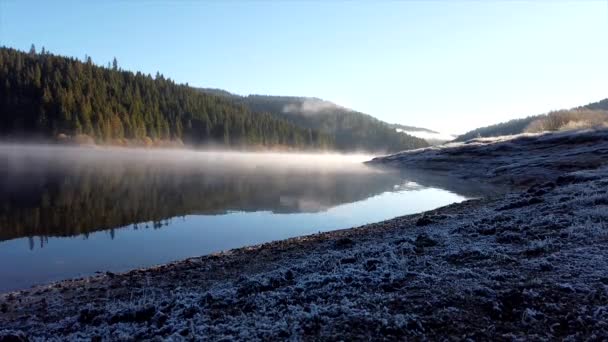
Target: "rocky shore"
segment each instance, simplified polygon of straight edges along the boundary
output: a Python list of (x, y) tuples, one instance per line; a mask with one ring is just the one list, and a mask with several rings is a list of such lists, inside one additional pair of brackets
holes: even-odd
[(421, 214), (406, 216), (357, 228), (313, 235), (230, 251), (123, 274), (106, 274), (0, 295), (0, 340), (197, 340), (367, 340), (371, 339), (460, 340), (600, 340), (608, 338), (608, 166), (608, 131), (589, 131), (473, 142), (398, 154), (374, 160), (374, 164), (452, 172), (461, 177), (515, 185), (517, 189), (507, 194), (463, 202)]

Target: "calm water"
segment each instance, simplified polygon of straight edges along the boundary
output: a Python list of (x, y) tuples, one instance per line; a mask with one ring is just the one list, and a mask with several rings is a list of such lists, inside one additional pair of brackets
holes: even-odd
[(159, 151), (0, 145), (0, 292), (68, 278), (93, 274), (98, 271), (124, 271), (243, 246), (319, 232), (351, 227), (430, 209), (464, 200), (464, 196), (442, 189), (422, 186), (399, 174), (370, 168), (360, 163), (369, 156), (312, 155), (301, 154)]

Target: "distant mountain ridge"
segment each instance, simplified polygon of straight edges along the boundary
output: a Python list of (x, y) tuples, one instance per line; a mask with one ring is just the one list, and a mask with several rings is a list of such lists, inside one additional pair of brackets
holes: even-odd
[(299, 127), (316, 130), (331, 137), (337, 150), (358, 150), (387, 152), (414, 149), (430, 146), (427, 141), (409, 134), (397, 132), (392, 125), (368, 115), (339, 105), (332, 102), (313, 97), (283, 96), (255, 95), (241, 96), (217, 89), (199, 88), (200, 91), (211, 94), (222, 94), (239, 104), (248, 107), (251, 111), (269, 113), (278, 118), (283, 119)]
[(470, 131), (457, 137), (454, 141), (464, 141), (480, 137), (494, 137), (508, 135), (513, 135), (528, 132), (544, 130), (556, 130), (572, 128), (577, 128), (576, 123), (579, 123), (578, 128), (584, 128), (586, 122), (588, 126), (597, 125), (603, 125), (608, 124), (608, 98), (600, 101), (577, 107), (567, 110), (561, 110), (543, 114), (530, 116), (488, 126), (478, 128)]

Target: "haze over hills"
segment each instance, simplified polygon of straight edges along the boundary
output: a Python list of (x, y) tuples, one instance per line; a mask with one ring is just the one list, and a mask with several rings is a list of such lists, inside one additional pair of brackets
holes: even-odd
[(452, 140), (457, 136), (449, 134), (442, 133), (432, 130), (425, 128), (404, 125), (398, 124), (391, 124), (389, 125), (398, 132), (411, 135), (419, 138), (423, 139), (432, 145), (439, 145)]
[(33, 46), (29, 54), (10, 48), (0, 48), (0, 137), (12, 139), (34, 137), (50, 139), (60, 137), (68, 141), (128, 145), (154, 145), (182, 142), (196, 146), (212, 144), (240, 148), (280, 148), (380, 152), (393, 152), (429, 146), (423, 139), (397, 132), (387, 124), (370, 116), (315, 98), (250, 95), (244, 98), (219, 89), (199, 89), (176, 83), (158, 73), (155, 77), (120, 69), (116, 61), (106, 67), (96, 66), (89, 57), (86, 61), (54, 55), (44, 50), (38, 54)]
[(281, 96), (256, 95), (240, 96), (218, 89), (205, 89), (200, 90), (205, 93), (224, 96), (246, 106), (254, 112), (268, 112), (280, 119), (284, 119), (300, 127), (316, 130), (331, 137), (337, 149), (342, 150), (356, 149), (354, 150), (389, 151), (405, 150), (425, 147), (429, 145), (425, 140), (410, 134), (396, 131), (393, 126), (375, 118), (370, 115), (359, 112), (322, 99), (311, 97)]
[(418, 127), (405, 125), (399, 124), (389, 124), (391, 128), (399, 129), (403, 131), (415, 132), (419, 132), (432, 133), (439, 134), (439, 132), (425, 128)]
[(597, 126), (608, 126), (608, 98), (600, 101), (581, 106), (567, 110), (563, 110), (555, 111), (545, 114), (531, 116), (524, 118), (516, 119), (494, 125), (478, 128), (456, 137), (455, 141), (464, 141), (479, 137), (492, 137), (508, 135), (513, 135), (528, 132), (553, 131), (592, 127)]

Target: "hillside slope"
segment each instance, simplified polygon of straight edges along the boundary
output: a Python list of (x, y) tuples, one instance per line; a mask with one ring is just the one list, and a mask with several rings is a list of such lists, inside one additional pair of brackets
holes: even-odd
[[(581, 123), (573, 126), (579, 126), (591, 127), (594, 125), (608, 123), (608, 98), (600, 101), (568, 110), (555, 111), (547, 114), (536, 115), (488, 126), (475, 129), (457, 137), (454, 141), (464, 141), (475, 138), (482, 137), (494, 137), (519, 134), (529, 132), (539, 131), (544, 126), (549, 130), (569, 129), (567, 126), (569, 122)], [(605, 117), (598, 120), (597, 115)], [(550, 124), (545, 123), (549, 120)]]
[[(355, 151), (360, 150), (376, 152), (394, 152), (430, 146), (425, 140), (411, 135), (397, 132), (392, 126), (369, 115), (348, 109), (327, 101), (316, 98), (285, 96), (272, 96), (258, 95), (240, 96), (228, 93), (226, 96), (236, 102), (243, 105), (256, 112), (268, 112), (278, 118), (286, 120), (300, 127), (316, 130), (331, 137), (337, 149), (347, 151)], [(217, 94), (223, 92), (215, 89), (201, 89), (202, 92)]]

